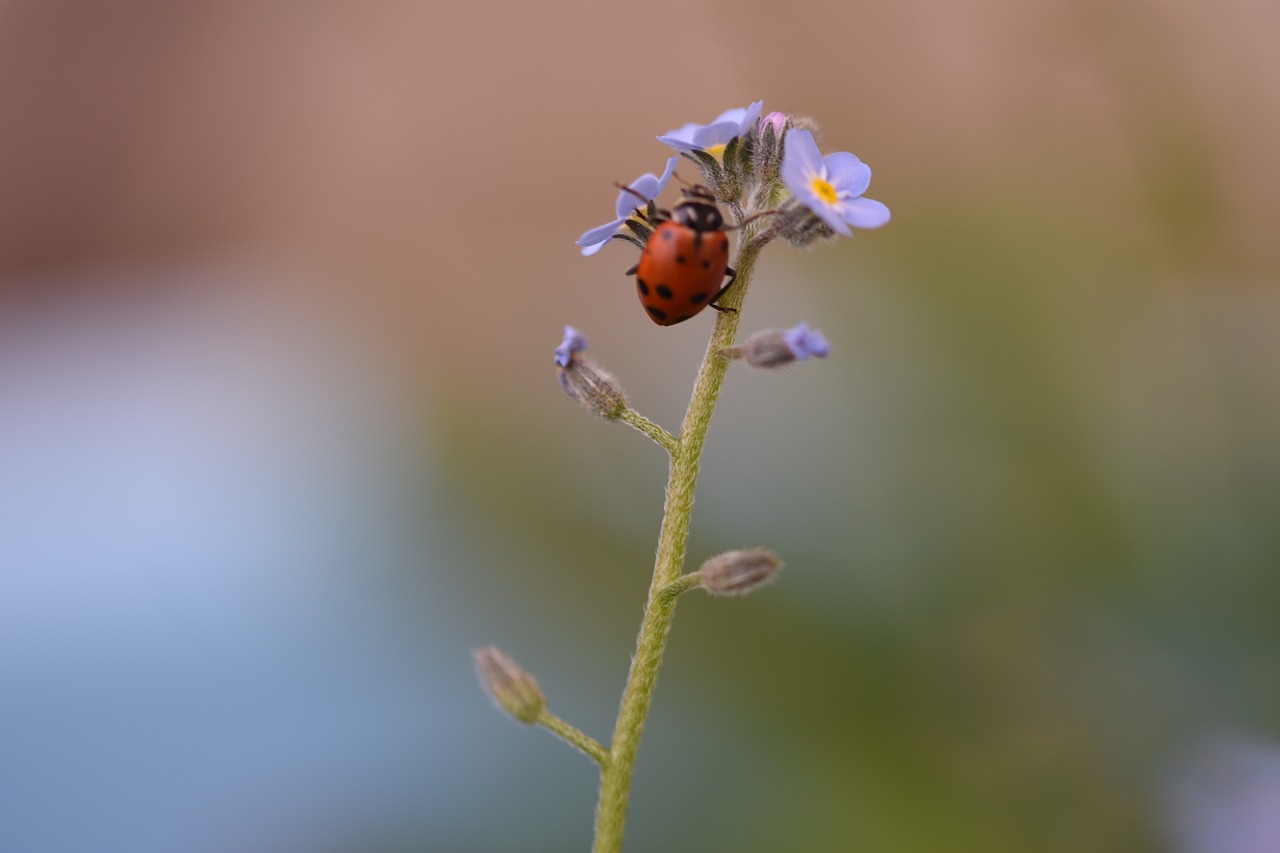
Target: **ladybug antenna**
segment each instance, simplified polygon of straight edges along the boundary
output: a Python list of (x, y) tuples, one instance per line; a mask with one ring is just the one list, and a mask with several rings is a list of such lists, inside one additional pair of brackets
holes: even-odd
[(724, 227), (724, 231), (739, 230), (747, 225), (756, 220), (766, 216), (775, 215), (782, 211), (776, 210), (770, 210), (757, 213), (750, 216), (738, 224)]
[(695, 186), (686, 180), (677, 172), (673, 171), (672, 176), (682, 185), (686, 187), (690, 187)]
[(670, 212), (657, 207), (656, 200), (647, 198), (631, 187), (615, 181), (615, 187), (636, 197), (641, 202), (635, 209), (637, 214), (643, 219), (651, 221), (671, 218)]
[(640, 200), (642, 206), (649, 204), (652, 200), (647, 198), (642, 194), (630, 187), (619, 182), (615, 182), (615, 187), (634, 196)]

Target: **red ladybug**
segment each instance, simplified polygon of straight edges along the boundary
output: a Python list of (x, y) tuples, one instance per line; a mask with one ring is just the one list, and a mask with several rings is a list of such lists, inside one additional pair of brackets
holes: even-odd
[(652, 320), (659, 325), (670, 326), (690, 319), (709, 305), (719, 311), (731, 311), (716, 304), (736, 279), (736, 273), (729, 265), (729, 240), (725, 233), (722, 216), (714, 196), (706, 187), (696, 185), (682, 190), (684, 198), (670, 213), (658, 209), (650, 203), (644, 213), (647, 218), (658, 223), (645, 245), (638, 263), (625, 273), (635, 276), (640, 302)]

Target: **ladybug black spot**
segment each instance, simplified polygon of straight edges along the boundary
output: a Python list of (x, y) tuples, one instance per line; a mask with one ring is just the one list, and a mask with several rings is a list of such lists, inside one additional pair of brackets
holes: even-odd
[(701, 261), (701, 265), (703, 269), (709, 269), (711, 265), (710, 259), (705, 259)]
[(677, 255), (676, 260), (677, 264), (685, 264), (687, 260), (685, 256), (681, 255)]
[(650, 290), (648, 285), (643, 279), (637, 278), (637, 287), (641, 294), (646, 296), (649, 294)]
[(729, 241), (727, 237), (722, 239), (721, 246), (721, 252), (727, 254), (729, 247)]
[(693, 304), (699, 304), (707, 299), (707, 294), (700, 291), (699, 293), (695, 293), (690, 296), (689, 301)]
[(666, 312), (660, 309), (646, 305), (646, 309), (651, 316), (656, 320), (661, 321), (666, 320), (667, 316)]
[(665, 285), (657, 285), (655, 289), (658, 295), (664, 299), (669, 300), (673, 298), (673, 291)]

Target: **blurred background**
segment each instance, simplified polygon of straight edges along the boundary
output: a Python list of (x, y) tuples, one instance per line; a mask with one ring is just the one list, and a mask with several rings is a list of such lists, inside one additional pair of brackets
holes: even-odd
[(772, 375), (732, 369), (705, 456), (689, 551), (694, 563), (728, 548), (766, 543), (789, 563), (780, 584), (742, 601), (690, 595), (680, 608), (636, 776), (627, 849), (662, 851), (1159, 851), (1257, 853), (1280, 850), (1280, 176), (1280, 6), (1263, 0), (1108, 0), (650, 4), (9, 0), (0, 9), (0, 850), (87, 853), (587, 850), (597, 779), (590, 763), (543, 732), (522, 729), (492, 709), (471, 672), (469, 648), (494, 642), (537, 676), (559, 714), (604, 741), (610, 733), (647, 586), (666, 476), (662, 453), (636, 433), (582, 413), (558, 389), (550, 358), (566, 322), (578, 326), (645, 415), (677, 428), (712, 318), (661, 329), (645, 319), (623, 274), (635, 251), (620, 242), (582, 259), (573, 239), (611, 217), (615, 182), (660, 169), (669, 153), (654, 136), (752, 101), (819, 121), (824, 151), (853, 150), (875, 170), (869, 194), (894, 210), (888, 227), (803, 254), (775, 245), (761, 258), (743, 331), (810, 321), (832, 341), (832, 357)]

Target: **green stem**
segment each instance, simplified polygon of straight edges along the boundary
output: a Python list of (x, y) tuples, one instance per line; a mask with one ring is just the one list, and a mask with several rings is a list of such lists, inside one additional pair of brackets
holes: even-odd
[(664, 598), (674, 599), (701, 585), (702, 579), (700, 572), (683, 574), (672, 582), (663, 586), (659, 593)]
[(628, 408), (618, 417), (622, 422), (626, 423), (642, 433), (650, 437), (653, 441), (666, 450), (669, 455), (673, 455), (678, 450), (678, 440), (662, 427), (632, 409)]
[(610, 748), (610, 760), (602, 765), (593, 853), (620, 853), (631, 785), (639, 743), (650, 706), (678, 595), (663, 594), (681, 576), (685, 556), (695, 489), (704, 443), (729, 362), (718, 351), (734, 344), (740, 319), (740, 310), (750, 284), (759, 246), (745, 235), (737, 260), (737, 280), (719, 304), (732, 310), (718, 314), (676, 445), (672, 450), (662, 526), (649, 595)]
[(598, 742), (594, 739), (550, 712), (544, 709), (535, 722), (582, 752), (602, 767), (606, 766), (610, 759), (608, 751)]

